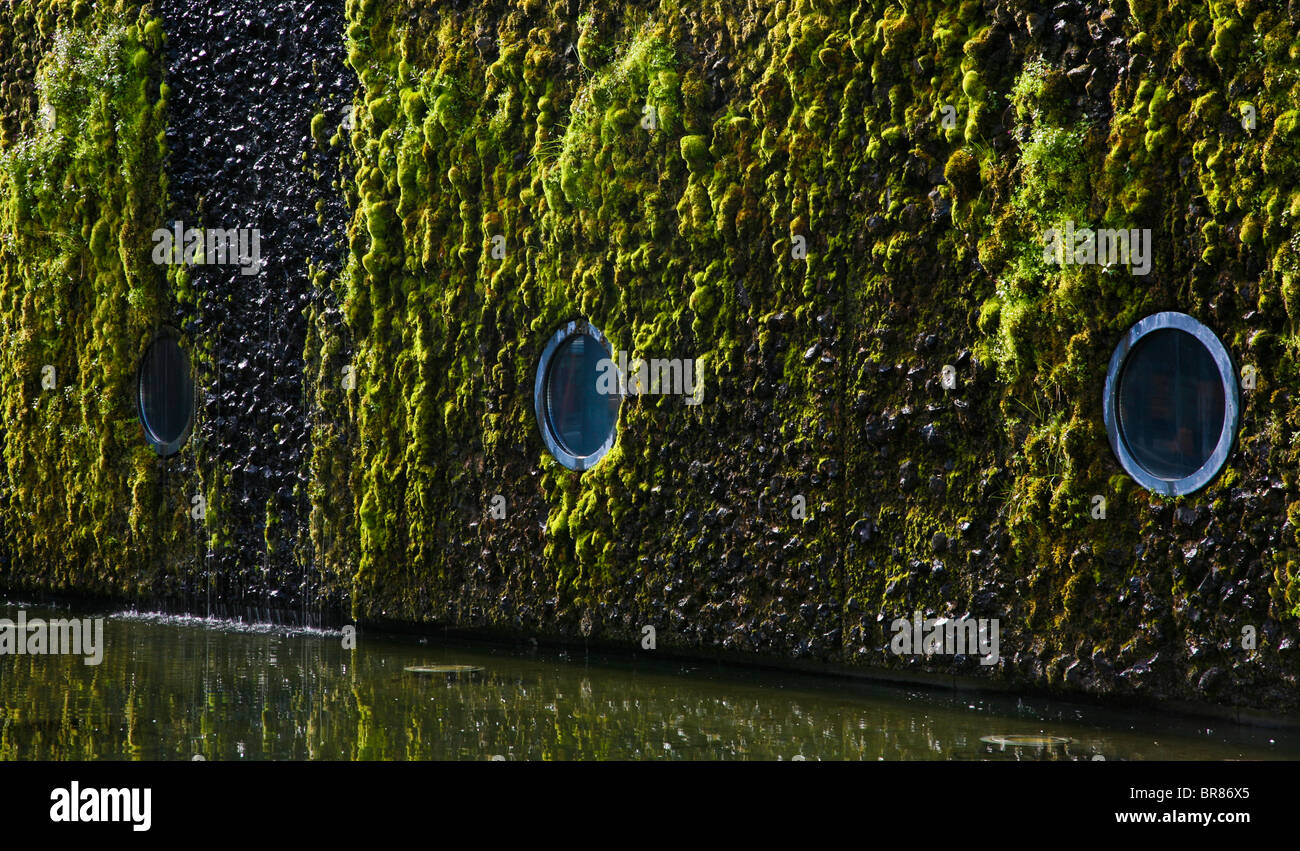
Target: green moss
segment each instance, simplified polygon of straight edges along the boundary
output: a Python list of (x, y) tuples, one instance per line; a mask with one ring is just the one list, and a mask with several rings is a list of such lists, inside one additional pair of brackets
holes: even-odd
[(1243, 222), (1240, 229), (1240, 239), (1244, 244), (1252, 245), (1258, 242), (1262, 233), (1262, 227), (1259, 219), (1253, 216), (1248, 216)]
[(1214, 62), (1222, 66), (1231, 62), (1236, 56), (1240, 41), (1241, 33), (1244, 28), (1240, 19), (1233, 17), (1225, 20), (1216, 25), (1214, 32), (1214, 43), (1210, 53)]
[(327, 120), (324, 114), (318, 113), (312, 119), (310, 126), (310, 131), (319, 148), (323, 150), (330, 146), (330, 141), (327, 128)]
[(367, 106), (371, 116), (379, 129), (389, 126), (395, 120), (397, 113), (393, 99), (389, 97), (379, 97), (369, 102)]
[(977, 326), (982, 333), (989, 335), (995, 333), (1000, 324), (1001, 312), (1002, 305), (1000, 300), (995, 297), (986, 300), (980, 309)]
[(708, 166), (708, 141), (701, 135), (684, 136), (679, 144), (682, 156), (686, 161), (692, 172), (699, 174), (706, 170)]
[[(0, 370), (13, 377), (0, 392), (6, 423), (0, 472), (0, 545), (11, 565), (2, 579), (7, 585), (110, 594), (146, 594), (166, 588), (191, 549), (180, 549), (189, 532), (188, 514), (171, 507), (190, 504), (186, 493), (197, 490), (189, 476), (164, 481), (137, 422), (131, 367), (161, 319), (171, 285), (149, 260), (150, 232), (162, 222), (163, 103), (167, 92), (159, 84), (162, 35), (158, 22), (133, 4), (28, 3), (0, 23), (0, 277), (0, 314), (14, 333), (0, 349)], [(52, 391), (40, 386), (41, 369), (53, 365), (60, 385)], [(31, 9), (39, 8), (40, 26), (33, 23)]]
[(968, 201), (978, 192), (980, 175), (978, 162), (966, 149), (957, 149), (951, 154), (944, 168), (944, 178), (953, 189), (955, 197), (961, 201)]

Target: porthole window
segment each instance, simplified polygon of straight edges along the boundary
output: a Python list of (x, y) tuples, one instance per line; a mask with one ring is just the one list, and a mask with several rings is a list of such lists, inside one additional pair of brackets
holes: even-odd
[(1185, 313), (1165, 312), (1149, 316), (1132, 326), (1111, 357), (1104, 393), (1104, 418), (1111, 447), (1127, 473), (1145, 488), (1171, 497), (1197, 491), (1217, 475), (1225, 463), (1235, 437), (1238, 417), (1238, 391), (1234, 368), (1225, 347), (1210, 329)]
[(561, 328), (547, 342), (537, 369), (534, 392), (535, 410), (540, 430), (547, 447), (554, 457), (568, 468), (579, 471), (590, 469), (612, 446), (615, 438), (619, 408), (622, 400), (608, 342), (597, 328), (581, 321), (571, 321)]
[(177, 335), (172, 332), (164, 332), (149, 345), (142, 359), (138, 374), (138, 412), (147, 440), (160, 456), (170, 456), (179, 451), (189, 437), (192, 423), (194, 403), (194, 388), (188, 355), (181, 347)]

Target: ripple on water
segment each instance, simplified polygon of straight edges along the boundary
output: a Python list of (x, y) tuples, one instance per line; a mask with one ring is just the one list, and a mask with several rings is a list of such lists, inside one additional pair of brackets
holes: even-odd
[(980, 740), (985, 743), (1006, 747), (1022, 747), (1045, 748), (1069, 745), (1073, 740), (1066, 737), (1046, 735), (1005, 734), (984, 736)]
[(246, 634), (271, 634), (286, 637), (311, 637), (338, 638), (344, 635), (343, 630), (248, 621), (231, 619), (127, 610), (109, 615), (110, 620), (146, 623), (155, 625), (189, 627), (216, 631)]

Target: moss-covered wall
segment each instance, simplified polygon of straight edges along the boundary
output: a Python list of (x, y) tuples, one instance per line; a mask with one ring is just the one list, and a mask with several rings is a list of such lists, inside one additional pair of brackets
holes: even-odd
[[(927, 666), (1024, 683), (1288, 708), (1299, 589), (1291, 576), (1293, 366), (1289, 288), (1296, 282), (1297, 14), (1254, 3), (1023, 4), (1019, 3), (532, 3), (348, 3), (348, 52), (362, 84), (353, 149), (351, 260), (340, 281), (361, 384), (345, 403), (356, 429), (345, 465), (332, 444), (316, 452), (335, 472), (315, 503), (318, 519), (355, 516), (357, 614), (635, 641), (643, 624), (656, 625), (661, 646), (727, 649), (885, 667), (922, 666), (887, 653), (888, 622), (913, 612), (1002, 618), (1004, 664), (990, 671), (969, 660)], [(1224, 473), (1204, 492), (1173, 502), (1136, 490), (1110, 453), (1101, 419), (1101, 388), (1112, 349), (1132, 321), (1166, 308), (1197, 315), (1262, 379), (1244, 398), (1239, 445)], [(625, 404), (615, 450), (581, 478), (548, 458), (531, 413), (532, 372), (547, 335), (568, 318), (587, 318), (634, 355), (705, 359), (706, 404), (691, 408), (675, 397), (641, 397)], [(1043, 231), (1070, 218), (1081, 226), (1151, 228), (1156, 248), (1152, 273), (1043, 263)], [(957, 366), (958, 390), (941, 389), (942, 365)], [(1240, 649), (1245, 625), (1259, 629), (1259, 649)], [(489, 516), (493, 495), (506, 497), (506, 519)], [(1107, 498), (1106, 519), (1092, 519), (1093, 496)], [(803, 521), (789, 511), (798, 494), (809, 508)], [(807, 259), (792, 256), (794, 236), (805, 237)], [(1255, 127), (1243, 128), (1242, 105), (1254, 107)]]
[(10, 3), (0, 16), (0, 233), (0, 399), (3, 406), (3, 478), (0, 482), (0, 542), (6, 558), (5, 581), (54, 589), (139, 595), (168, 592), (189, 553), (181, 494), (145, 444), (134, 406), (135, 365), (170, 301), (163, 271), (148, 261), (149, 236), (160, 218), (166, 96), (160, 80), (161, 25), (138, 3), (51, 2)]
[[(1005, 683), (1294, 711), (1300, 580), (1295, 535), (1296, 336), (1300, 201), (1300, 7), (1250, 2), (993, 3), (890, 2), (426, 3), (348, 0), (342, 43), (359, 82), (352, 121), (322, 106), (308, 120), (318, 169), (342, 152), (341, 186), (352, 215), (342, 272), (321, 265), (307, 318), (303, 386), (312, 429), (302, 455), (311, 514), (280, 584), (305, 583), (349, 595), (354, 616), (639, 644), (642, 626), (655, 625), (659, 647), (988, 677)], [(1240, 436), (1224, 472), (1201, 493), (1170, 501), (1136, 488), (1108, 449), (1100, 397), (1110, 352), (1133, 321), (1162, 309), (1191, 313), (1220, 335), (1236, 364), (1258, 369), (1257, 388), (1243, 391)], [(57, 586), (46, 564), (55, 551), (76, 585), (88, 560), (68, 548), (105, 527), (70, 515), (64, 489), (85, 480), (88, 497), (120, 502), (158, 473), (82, 451), (56, 464), (31, 461), (22, 440), (55, 440), (31, 420), (42, 322), (20, 288), (48, 287), (25, 254), (4, 250), (7, 375), (24, 375), (23, 391), (7, 384), (5, 543), (13, 575)], [(646, 395), (624, 402), (615, 449), (581, 477), (548, 457), (531, 410), (534, 367), (549, 334), (570, 318), (588, 319), (633, 356), (700, 359), (705, 402)], [(888, 652), (889, 621), (915, 612), (1000, 618), (1003, 662), (901, 659)], [(1044, 263), (1043, 232), (1068, 220), (1080, 226), (1151, 229), (1152, 272)], [(5, 51), (6, 152), (35, 134), (35, 67), (50, 49), (37, 41), (19, 64)], [(38, 240), (21, 215), (22, 172), (7, 152), (5, 233)], [(114, 578), (143, 556), (125, 545), (101, 569)], [(940, 386), (943, 365), (956, 367), (957, 390)], [(1245, 626), (1258, 630), (1258, 648), (1241, 648)], [(94, 299), (113, 291), (77, 277)], [(1106, 498), (1106, 518), (1093, 519), (1094, 496)]]
[[(358, 516), (355, 608), (359, 614), (606, 637), (640, 635), (642, 624), (658, 624), (679, 644), (734, 643), (771, 652), (827, 652), (837, 647), (842, 529), (831, 507), (843, 483), (830, 478), (842, 445), (842, 389), (834, 369), (806, 369), (798, 340), (843, 322), (844, 274), (818, 234), (821, 193), (807, 191), (821, 167), (791, 157), (792, 140), (770, 132), (762, 149), (756, 130), (791, 110), (785, 78), (725, 57), (763, 49), (760, 22), (730, 34), (688, 9), (629, 6), (621, 10), (534, 6), (407, 12), (395, 5), (351, 4), (348, 56), (362, 83), (354, 151), (352, 261), (340, 282), (360, 386), (347, 400), (357, 428), (348, 482), (324, 488), (320, 516)], [(701, 360), (706, 402), (692, 408), (680, 397), (645, 397), (624, 406), (619, 443), (599, 466), (580, 477), (555, 464), (543, 448), (532, 413), (533, 372), (543, 344), (558, 325), (584, 317), (633, 355)], [(797, 597), (823, 609), (813, 620), (776, 626), (773, 619), (798, 609)], [(793, 524), (779, 507), (804, 491), (810, 522)], [(810, 260), (792, 260), (789, 235), (809, 228)], [(771, 623), (761, 636), (718, 628), (736, 619)], [(505, 498), (506, 518), (489, 519), (488, 508), (495, 494)], [(655, 110), (654, 132), (642, 128), (647, 103)], [(504, 259), (489, 249), (503, 236)]]

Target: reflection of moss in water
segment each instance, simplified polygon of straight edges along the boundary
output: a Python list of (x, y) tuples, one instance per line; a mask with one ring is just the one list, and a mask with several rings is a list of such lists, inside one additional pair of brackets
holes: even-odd
[[(366, 653), (351, 655), (330, 638), (279, 639), (163, 627), (134, 642), (137, 662), (123, 652), (111, 652), (99, 668), (85, 668), (77, 658), (15, 657), (0, 690), (0, 759), (189, 759), (197, 753), (210, 760), (257, 759), (486, 759), (498, 754), (519, 758), (666, 758), (721, 753), (740, 744), (739, 728), (751, 725), (748, 756), (773, 758), (789, 749), (786, 736), (814, 747), (866, 749), (875, 731), (863, 731), (841, 742), (839, 721), (772, 705), (766, 714), (742, 701), (725, 709), (713, 698), (683, 697), (680, 683), (669, 679), (622, 694), (622, 674), (612, 674), (596, 698), (586, 672), (491, 675), (464, 682), (402, 675), (402, 664)], [(109, 623), (109, 645), (120, 650), (130, 641), (121, 624)], [(419, 649), (392, 647), (396, 659), (419, 660)], [(145, 690), (128, 684), (143, 674), (152, 685)], [(663, 749), (664, 741), (677, 743), (677, 755)], [(686, 741), (676, 733), (682, 726), (692, 732)]]
[[(163, 124), (166, 96), (158, 74), (163, 37), (159, 23), (136, 3), (24, 2), (5, 12), (0, 25), (0, 313), (6, 333), (0, 352), (0, 402), (3, 406), (3, 491), (0, 495), (0, 534), (12, 568), (5, 581), (57, 589), (135, 594), (167, 591), (169, 574), (193, 547), (185, 545), (185, 519), (178, 480), (164, 487), (137, 420), (133, 392), (136, 359), (165, 311), (162, 272), (149, 262), (150, 233), (161, 222)], [(42, 387), (43, 367), (51, 365), (56, 388)]]
[[(1005, 711), (982, 701), (980, 713), (967, 712), (968, 699), (949, 701), (875, 690), (812, 687), (807, 678), (688, 676), (676, 666), (575, 659), (565, 665), (544, 654), (530, 659), (497, 650), (489, 658), (468, 647), (397, 644), (364, 634), (356, 651), (344, 650), (338, 635), (292, 635), (112, 619), (105, 624), (105, 660), (95, 668), (74, 657), (5, 656), (0, 688), (0, 759), (251, 759), (574, 759), (791, 759), (1043, 758), (1076, 759), (1105, 747), (1108, 757), (1156, 756), (1148, 734), (1123, 732), (1130, 720), (1102, 726), (1085, 717), (1078, 726), (1034, 720), (1034, 710)], [(1161, 752), (1202, 756), (1259, 755), (1254, 739), (1209, 741), (1196, 730), (1161, 730)], [(978, 737), (990, 732), (1031, 732), (1041, 729), (1070, 735), (1077, 743), (1050, 753), (983, 752)], [(451, 681), (406, 675), (407, 664), (473, 663), (488, 669), (480, 679)]]

